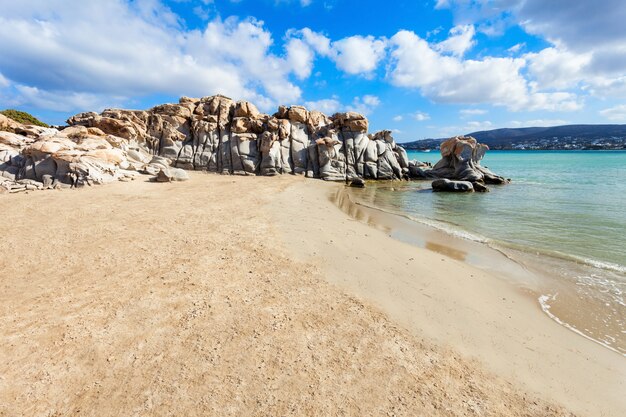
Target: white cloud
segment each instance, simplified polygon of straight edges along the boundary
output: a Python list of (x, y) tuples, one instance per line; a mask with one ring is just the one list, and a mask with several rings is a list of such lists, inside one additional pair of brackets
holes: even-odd
[(626, 122), (626, 105), (618, 105), (613, 107), (602, 110), (598, 113), (610, 121), (619, 122)]
[(517, 110), (527, 110), (531, 111), (542, 110), (546, 110), (556, 112), (563, 112), (576, 111), (583, 108), (583, 102), (575, 93), (561, 92), (537, 92), (533, 91), (526, 97), (526, 101), (524, 102), (518, 107), (513, 106), (512, 109)]
[(7, 87), (10, 85), (10, 81), (4, 77), (2, 73), (0, 73), (0, 87)]
[[(448, 8), (452, 10), (456, 24), (473, 24), (485, 33), (488, 27), (520, 25), (525, 31), (548, 41), (553, 45), (537, 53), (525, 55), (529, 62), (529, 71), (540, 89), (570, 89), (578, 87), (593, 95), (626, 98), (626, 32), (623, 25), (626, 20), (626, 10), (623, 0), (604, 0), (600, 8), (596, 0), (578, 0), (574, 2), (563, 0), (547, 2), (543, 0), (441, 0), (436, 3), (436, 8)], [(514, 54), (521, 50), (522, 43), (519, 49), (517, 44), (507, 51)]]
[(355, 97), (351, 106), (347, 107), (350, 111), (354, 111), (360, 113), (364, 115), (368, 115), (376, 108), (381, 104), (380, 100), (377, 96), (371, 95), (365, 95), (361, 97)]
[(595, 0), (578, 0), (574, 3), (564, 0), (547, 2), (543, 0), (526, 0), (519, 2), (514, 2), (510, 0), (496, 0), (500, 5), (512, 11), (514, 15), (526, 30), (530, 33), (542, 36), (556, 45), (564, 45), (572, 50), (585, 52), (601, 46), (623, 45), (626, 40), (626, 33), (624, 29), (624, 21), (626, 21), (626, 9), (622, 0), (603, 0), (601, 5)]
[(474, 46), (475, 42), (473, 39), (475, 34), (475, 28), (471, 25), (454, 26), (449, 32), (449, 37), (445, 40), (435, 45), (434, 48), (438, 51), (446, 53), (450, 53), (455, 56), (461, 57), (470, 49)]
[(291, 29), (287, 33), (288, 44), (298, 39), (298, 46), (301, 48), (305, 45), (320, 56), (329, 58), (335, 63), (338, 69), (352, 75), (357, 75), (370, 76), (373, 71), (378, 67), (386, 52), (386, 39), (382, 38), (376, 38), (372, 36), (353, 36), (344, 38), (333, 42), (323, 34), (315, 32), (308, 28), (298, 30)]
[(412, 118), (418, 121), (423, 121), (430, 120), (430, 115), (427, 113), (419, 111), (416, 111), (412, 116)]
[(114, 97), (89, 93), (69, 92), (60, 92), (40, 90), (36, 87), (17, 85), (16, 89), (20, 95), (14, 100), (14, 105), (18, 106), (26, 104), (39, 108), (50, 109), (61, 112), (69, 112), (76, 109), (85, 109), (91, 111), (101, 111), (107, 108), (121, 107), (128, 97)]
[(519, 58), (508, 58), (486, 57), (481, 60), (463, 60), (457, 57), (443, 55), (437, 51), (426, 41), (410, 31), (400, 31), (391, 38), (391, 64), (388, 75), (392, 84), (401, 87), (418, 88), (423, 95), (438, 103), (465, 103), (469, 104), (484, 103), (505, 106), (514, 111), (525, 110), (557, 110), (564, 111), (578, 109), (581, 105), (573, 93), (543, 92), (528, 83), (521, 72), (526, 65), (526, 60)]
[(467, 127), (471, 129), (478, 130), (485, 130), (493, 128), (493, 123), (489, 121), (471, 121), (467, 123)]
[(544, 88), (564, 89), (574, 87), (582, 80), (583, 69), (590, 64), (591, 58), (591, 54), (577, 54), (558, 48), (550, 47), (542, 50), (538, 53), (531, 53), (524, 56), (529, 62), (528, 68), (530, 73), (540, 86)]
[[(32, 1), (4, 4), (0, 22), (0, 43), (3, 47), (0, 71), (16, 85), (22, 85), (21, 94), (35, 86), (38, 94), (24, 95), (22, 99), (41, 97), (45, 92), (56, 95), (59, 101), (53, 108), (81, 105), (84, 101), (71, 98), (95, 96), (99, 98), (159, 94), (201, 96), (218, 93), (258, 101), (261, 106), (285, 102), (298, 102), (302, 90), (288, 79), (293, 74), (300, 78), (310, 75), (312, 55), (298, 43), (287, 45), (285, 57), (278, 56), (269, 51), (273, 43), (272, 34), (265, 29), (263, 23), (252, 19), (239, 20), (235, 18), (211, 20), (203, 30), (186, 30), (173, 12), (157, 0), (90, 2), (75, 0)], [(38, 100), (39, 106), (49, 102)]]
[(289, 31), (288, 34), (300, 34), (306, 43), (312, 47), (316, 52), (322, 56), (327, 56), (331, 55), (331, 42), (329, 38), (322, 34), (315, 32), (308, 28), (305, 28), (299, 31)]
[(323, 99), (315, 101), (308, 101), (304, 103), (306, 107), (311, 110), (318, 110), (328, 115), (331, 115), (337, 112), (346, 111), (352, 111), (367, 115), (371, 114), (381, 103), (380, 99), (376, 96), (372, 95), (355, 96), (351, 105), (346, 105), (342, 104), (337, 96), (334, 96), (328, 99)]
[(443, 128), (439, 129), (438, 135), (441, 137), (448, 137), (460, 135), (464, 135), (480, 131), (490, 130), (495, 128), (494, 124), (490, 121), (471, 121), (464, 125), (452, 126), (447, 126)]
[(308, 45), (300, 39), (296, 38), (290, 38), (285, 47), (287, 54), (286, 58), (289, 65), (297, 77), (301, 79), (304, 79), (309, 77), (312, 71), (314, 57), (315, 57), (314, 53)]
[(623, 99), (626, 98), (626, 75), (613, 78), (609, 77), (596, 76), (591, 79), (592, 83), (584, 88), (595, 96), (619, 98)]
[(507, 49), (507, 52), (514, 54), (518, 53), (518, 52), (526, 47), (526, 43), (518, 43)]
[[(275, 0), (276, 3), (285, 3), (289, 4), (297, 1), (300, 5), (302, 7), (306, 7), (312, 4), (313, 0)], [(239, 2), (242, 0), (229, 0), (232, 2)]]
[(377, 39), (372, 36), (352, 36), (332, 43), (333, 54), (332, 58), (339, 69), (349, 74), (358, 74), (367, 75), (374, 71), (378, 66), (385, 54), (386, 42), (382, 39)]
[(403, 121), (403, 119), (404, 119), (402, 115), (398, 115), (394, 117), (393, 116), (393, 121), (398, 122)]
[(546, 48), (537, 53), (526, 54), (524, 58), (528, 60), (528, 73), (535, 87), (541, 89), (572, 89), (578, 87), (589, 94), (603, 98), (607, 97), (626, 98), (626, 47), (625, 45), (623, 63), (618, 53), (620, 48), (614, 48), (611, 52), (601, 49), (585, 53), (573, 52), (563, 47), (554, 47)]
[(466, 118), (467, 117), (483, 115), (488, 113), (488, 111), (483, 109), (461, 109), (459, 112), (462, 118)]
[(337, 97), (333, 97), (333, 98), (314, 101), (309, 101), (305, 102), (305, 106), (310, 110), (316, 110), (320, 111), (325, 114), (330, 116), (339, 111), (344, 107), (340, 102)]

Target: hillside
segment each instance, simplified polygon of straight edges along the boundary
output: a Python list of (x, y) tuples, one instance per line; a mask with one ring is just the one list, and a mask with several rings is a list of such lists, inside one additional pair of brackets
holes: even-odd
[[(626, 149), (626, 125), (563, 125), (565, 126), (547, 127), (507, 128), (474, 132), (466, 134), (475, 138), (480, 142), (486, 144), (492, 149)], [(426, 139), (402, 144), (407, 149), (421, 150), (437, 148), (443, 139)]]
[(26, 125), (34, 125), (44, 127), (49, 127), (48, 124), (41, 121), (32, 115), (25, 112), (12, 109), (1, 110), (0, 113), (13, 120), (19, 123)]

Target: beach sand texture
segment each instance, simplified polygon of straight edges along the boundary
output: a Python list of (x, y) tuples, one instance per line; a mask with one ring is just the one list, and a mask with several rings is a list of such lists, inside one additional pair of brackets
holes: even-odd
[[(2, 217), (0, 251), (0, 416), (299, 415), (516, 416), (566, 416), (571, 408), (579, 415), (622, 415), (624, 359), (566, 331), (547, 319), (536, 325), (538, 344), (554, 330), (548, 341), (561, 340), (560, 344), (545, 347), (540, 355), (527, 355), (528, 346), (500, 342), (512, 333), (529, 331), (506, 326), (500, 334), (484, 334), (502, 325), (502, 318), (478, 314), (501, 314), (500, 306), (479, 311), (463, 323), (448, 322), (467, 312), (465, 305), (455, 306), (469, 284), (448, 288), (475, 275), (484, 283), (467, 295), (477, 296), (490, 280), (484, 273), (446, 257), (392, 240), (382, 232), (352, 220), (326, 199), (336, 185), (289, 176), (277, 178), (236, 177), (191, 173), (191, 182), (160, 184), (138, 181), (72, 191), (52, 191), (0, 197)], [(516, 364), (528, 360), (529, 373), (543, 374), (542, 366), (564, 357), (566, 367), (574, 357), (583, 362), (564, 384), (571, 402), (550, 382), (529, 389), (527, 375), (501, 373), (504, 354), (494, 356), (495, 366), (486, 365), (491, 351), (476, 352), (487, 344), (507, 350)], [(420, 286), (431, 288), (431, 300), (420, 309), (406, 310), (402, 300), (404, 283), (422, 279)], [(476, 341), (462, 342), (476, 325)], [(448, 291), (453, 294), (449, 300), (441, 296)], [(407, 284), (408, 295), (416, 286)]]

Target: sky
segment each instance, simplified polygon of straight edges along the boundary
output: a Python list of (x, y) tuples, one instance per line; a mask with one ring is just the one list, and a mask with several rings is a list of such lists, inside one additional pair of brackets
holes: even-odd
[(287, 0), (0, 0), (0, 108), (14, 108), (30, 112), (51, 124), (61, 124), (70, 116), (80, 112), (119, 108), (146, 109), (161, 103), (176, 102), (180, 96), (200, 97), (218, 94), (254, 102), (263, 112), (274, 113), (279, 104), (301, 105), (330, 114), (339, 111), (359, 111), (370, 118), (370, 130), (391, 129), (399, 142), (450, 136), (497, 128), (575, 124), (626, 123), (626, 3), (622, 0), (430, 0), (419, 1)]

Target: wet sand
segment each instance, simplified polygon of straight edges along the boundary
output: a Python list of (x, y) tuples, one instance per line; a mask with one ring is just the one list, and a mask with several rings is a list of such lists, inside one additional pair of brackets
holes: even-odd
[(368, 224), (388, 229), (391, 236), (402, 241), (438, 252), (486, 270), (502, 279), (509, 280), (512, 284), (531, 292), (537, 302), (552, 319), (571, 330), (597, 343), (626, 357), (626, 308), (623, 295), (626, 290), (626, 276), (618, 271), (600, 267), (596, 263), (589, 264), (581, 258), (538, 248), (520, 246), (508, 241), (492, 240), (454, 225), (455, 219), (451, 219), (452, 224), (420, 218), (409, 206), (405, 207), (415, 218), (402, 212), (394, 213), (375, 206), (378, 197), (374, 197), (380, 190), (382, 206), (398, 208), (395, 204), (387, 205), (384, 199), (410, 199), (422, 195), (426, 200), (432, 192), (428, 181), (428, 189), (421, 188), (425, 182), (408, 183), (378, 182), (372, 183), (365, 189), (345, 188), (333, 195), (331, 200), (354, 219), (369, 218)]
[[(194, 173), (188, 183), (158, 184), (137, 181), (84, 189), (1, 196), (0, 288), (0, 416), (48, 416), (61, 415), (283, 415), (566, 416), (569, 408), (581, 415), (623, 415), (624, 370), (623, 362), (594, 349), (597, 345), (564, 333), (540, 312), (534, 317), (507, 285), (462, 261), (402, 243), (338, 210), (326, 197), (340, 186), (289, 176), (277, 178), (233, 177)], [(537, 384), (529, 384), (528, 373), (535, 374)], [(579, 367), (570, 369), (575, 358)]]

